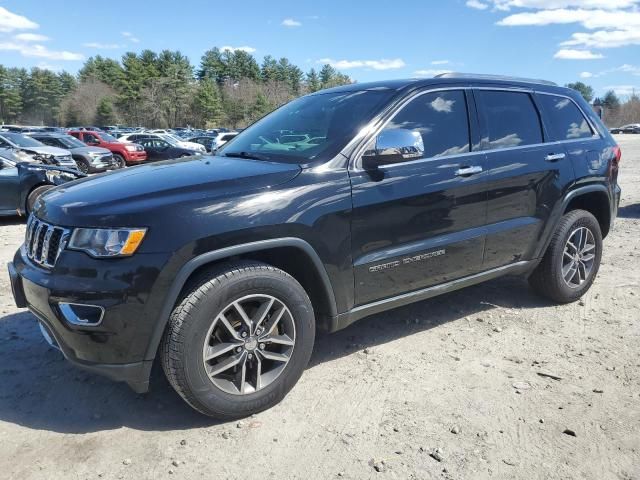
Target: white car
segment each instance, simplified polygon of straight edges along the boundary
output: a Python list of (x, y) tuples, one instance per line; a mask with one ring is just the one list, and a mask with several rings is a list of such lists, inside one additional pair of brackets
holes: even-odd
[(212, 143), (212, 148), (210, 149), (214, 152), (225, 144), (239, 134), (239, 132), (225, 132), (223, 133), (219, 133), (215, 138)]
[(166, 141), (172, 145), (204, 153), (206, 153), (206, 148), (202, 145), (198, 143), (184, 141), (174, 136), (169, 134), (145, 132), (129, 134), (119, 137), (118, 141), (123, 141), (135, 143), (138, 139), (151, 137), (161, 139)]

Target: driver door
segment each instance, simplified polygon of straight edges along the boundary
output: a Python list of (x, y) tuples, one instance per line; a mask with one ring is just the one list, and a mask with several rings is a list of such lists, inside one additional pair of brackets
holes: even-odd
[(0, 213), (5, 214), (17, 214), (17, 208), (19, 207), (20, 199), (20, 179), (17, 167), (10, 163), (0, 159)]
[(443, 283), (480, 272), (482, 266), (486, 218), (487, 196), (485, 182), (486, 169), (484, 152), (472, 151), (471, 145), (478, 145), (479, 135), (476, 112), (470, 93), (461, 88), (421, 93), (395, 113), (375, 139), (399, 137), (388, 132), (398, 129), (415, 136), (418, 132), (422, 139), (420, 153), (410, 155), (406, 161), (380, 165), (368, 171), (356, 165), (351, 172), (353, 206), (352, 227), (352, 255), (354, 267), (356, 306)]

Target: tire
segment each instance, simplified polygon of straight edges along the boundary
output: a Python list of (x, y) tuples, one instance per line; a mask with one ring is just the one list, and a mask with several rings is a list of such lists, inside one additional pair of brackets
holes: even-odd
[(88, 174), (90, 170), (89, 164), (84, 160), (82, 159), (78, 159), (80, 160), (76, 160), (76, 163), (79, 171), (85, 174)]
[(118, 168), (124, 168), (127, 166), (126, 163), (125, 159), (119, 154), (115, 154), (114, 152), (113, 156), (116, 161), (118, 165)]
[[(302, 286), (286, 272), (263, 263), (251, 262), (241, 262), (221, 266), (202, 275), (191, 283), (173, 311), (161, 344), (161, 361), (167, 380), (189, 405), (204, 415), (226, 420), (248, 416), (276, 405), (291, 390), (302, 374), (311, 356), (315, 334), (315, 320), (311, 301)], [(253, 326), (248, 327), (238, 314), (233, 302), (240, 305), (253, 322), (264, 326), (263, 337), (254, 335)], [(223, 342), (236, 342), (232, 349), (207, 362), (205, 355), (217, 348), (232, 344)], [(269, 304), (267, 298), (273, 298), (273, 307), (265, 308), (266, 314), (263, 324), (257, 321), (261, 309)], [(215, 374), (225, 362), (234, 362), (240, 358), (247, 362), (238, 364)], [(268, 360), (267, 356), (289, 357), (287, 362)], [(250, 333), (245, 340), (239, 336), (243, 328)], [(233, 338), (228, 326), (235, 330), (238, 338)], [(262, 376), (256, 375), (258, 362), (261, 367)], [(281, 339), (274, 343), (259, 338)], [(255, 310), (251, 309), (256, 298), (265, 303), (255, 303)], [(219, 319), (224, 311), (226, 323)], [(281, 345), (282, 338), (290, 344)]]
[[(577, 300), (589, 290), (596, 276), (599, 269), (603, 249), (602, 235), (599, 223), (591, 213), (583, 210), (573, 210), (564, 215), (560, 221), (542, 260), (529, 278), (530, 284), (536, 292), (558, 303), (569, 303)], [(576, 258), (575, 244), (580, 247), (582, 239), (586, 239), (585, 247), (582, 253), (582, 261), (577, 264), (570, 257)], [(574, 264), (579, 266), (573, 275)], [(563, 267), (566, 274), (568, 281), (563, 274)], [(578, 236), (581, 231), (585, 236)], [(592, 255), (592, 260), (586, 260)], [(571, 246), (567, 243), (571, 239)], [(565, 247), (568, 253), (565, 256)], [(592, 244), (593, 248), (588, 247)]]
[(28, 195), (26, 200), (25, 211), (27, 216), (30, 214), (37, 200), (42, 194), (51, 189), (54, 188), (54, 185), (42, 185), (33, 189)]

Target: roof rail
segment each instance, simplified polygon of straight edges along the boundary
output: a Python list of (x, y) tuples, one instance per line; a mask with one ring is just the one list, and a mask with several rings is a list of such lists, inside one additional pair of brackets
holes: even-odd
[(526, 83), (534, 83), (554, 86), (558, 86), (555, 82), (539, 79), (534, 79), (518, 77), (498, 75), (484, 74), (459, 73), (457, 72), (446, 72), (435, 76), (434, 78), (463, 78), (487, 80), (516, 81)]

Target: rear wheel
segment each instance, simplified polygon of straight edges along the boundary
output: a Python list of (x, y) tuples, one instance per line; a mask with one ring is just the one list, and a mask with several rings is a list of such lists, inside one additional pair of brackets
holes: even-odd
[(591, 213), (583, 210), (574, 210), (564, 215), (560, 222), (542, 261), (534, 271), (529, 279), (531, 286), (540, 294), (560, 303), (568, 303), (576, 300), (586, 293), (591, 286), (597, 274), (600, 264), (602, 252), (602, 236), (599, 223)]
[(35, 188), (28, 194), (25, 207), (26, 207), (26, 211), (27, 217), (31, 213), (36, 202), (41, 195), (50, 189), (54, 188), (54, 185), (42, 185)]
[(87, 160), (79, 159), (81, 160), (76, 160), (76, 163), (79, 170), (83, 173), (88, 174), (90, 169), (88, 162), (85, 161)]
[(223, 419), (243, 417), (271, 407), (279, 402), (297, 382), (309, 360), (314, 343), (315, 323), (312, 305), (304, 289), (295, 279), (283, 271), (262, 263), (245, 262), (220, 268), (201, 277), (193, 283), (173, 311), (161, 347), (162, 364), (169, 382), (188, 404), (203, 414)]
[(124, 158), (119, 154), (113, 154), (113, 156), (117, 163), (118, 167), (118, 168), (122, 168), (126, 167), (126, 162)]

